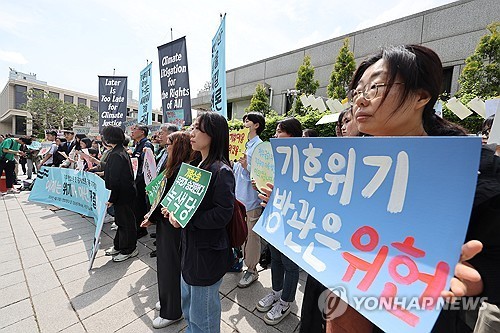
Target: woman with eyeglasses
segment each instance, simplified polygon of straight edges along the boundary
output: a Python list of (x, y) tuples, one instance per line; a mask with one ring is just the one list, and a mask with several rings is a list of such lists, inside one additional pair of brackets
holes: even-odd
[[(434, 51), (419, 45), (406, 45), (387, 48), (363, 62), (355, 72), (349, 95), (349, 100), (355, 109), (354, 116), (358, 124), (358, 131), (375, 136), (454, 136), (467, 135), (462, 128), (435, 115), (433, 108), (439, 96), (442, 79), (442, 67), (440, 59)], [(481, 252), (482, 246), (480, 242), (471, 240), (463, 246), (461, 260), (455, 268), (455, 276), (451, 282), (451, 290), (442, 292), (442, 297), (458, 297), (466, 295), (479, 295), (483, 290), (483, 281), (479, 273), (465, 262)], [(433, 332), (457, 332), (455, 318), (445, 318), (452, 313), (449, 311), (439, 318)], [(327, 324), (327, 332), (337, 332), (345, 327), (339, 327), (337, 320), (329, 320)], [(355, 312), (351, 318), (351, 322), (361, 321), (365, 318)], [(472, 239), (468, 233), (468, 240)]]
[[(229, 160), (229, 131), (226, 119), (216, 112), (205, 112), (198, 116), (194, 122), (190, 141), (192, 149), (200, 153), (201, 157), (194, 160), (191, 164), (212, 173), (206, 193), (199, 207), (189, 222), (181, 231), (181, 286), (182, 312), (187, 323), (186, 333), (209, 332), (220, 332), (221, 312), (221, 306), (219, 290), (223, 277), (233, 263), (233, 256), (226, 227), (232, 217), (235, 198), (235, 181)], [(169, 219), (171, 224), (176, 228), (181, 228), (173, 214), (169, 214), (167, 209), (163, 207), (162, 212)]]
[[(151, 224), (150, 219), (157, 221), (156, 228), (156, 243), (158, 288), (159, 300), (156, 304), (156, 309), (160, 312), (158, 317), (153, 320), (153, 327), (157, 329), (166, 327), (182, 319), (180, 278), (181, 274), (180, 242), (181, 236), (181, 230), (172, 226), (167, 218), (163, 217), (161, 213), (161, 206), (159, 205), (150, 217), (146, 215), (140, 227), (147, 227)], [(157, 193), (164, 198), (172, 186), (183, 162), (188, 164), (194, 157), (193, 151), (190, 144), (190, 133), (182, 131), (178, 131), (171, 134), (167, 137), (166, 146), (168, 157), (165, 162), (164, 175), (167, 180), (163, 193)]]

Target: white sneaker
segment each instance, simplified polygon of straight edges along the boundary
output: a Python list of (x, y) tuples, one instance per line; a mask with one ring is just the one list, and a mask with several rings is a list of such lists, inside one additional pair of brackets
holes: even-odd
[(272, 292), (264, 297), (258, 302), (256, 307), (258, 311), (262, 312), (266, 312), (270, 310), (276, 302), (280, 299), (282, 292), (282, 291), (275, 292), (274, 289)]
[(11, 188), (7, 190), (7, 193), (10, 194), (18, 194), (21, 192), (17, 189), (15, 188)]
[(105, 255), (108, 256), (114, 256), (119, 254), (120, 252), (120, 251), (115, 249), (114, 247), (115, 246), (111, 247), (106, 250), (105, 251)]
[(286, 302), (280, 299), (278, 303), (277, 301), (273, 306), (270, 311), (267, 312), (264, 318), (264, 321), (269, 325), (275, 325), (282, 321), (286, 316), (290, 313), (291, 307), (289, 302)]
[(160, 301), (158, 301), (155, 306), (155, 308), (158, 312), (159, 311), (161, 310), (161, 306)]
[(243, 275), (238, 284), (238, 287), (243, 288), (245, 288), (249, 286), (258, 279), (258, 274), (259, 273), (246, 270)]
[(156, 329), (158, 329), (166, 327), (170, 325), (183, 319), (182, 315), (180, 318), (174, 320), (166, 319), (163, 318), (159, 316), (153, 320), (153, 327)]
[(118, 226), (113, 222), (110, 229), (116, 231), (118, 228)]
[(121, 253), (116, 255), (115, 257), (114, 255), (112, 260), (115, 262), (120, 262), (130, 258), (134, 257), (138, 255), (138, 250), (136, 247), (133, 252), (129, 254), (121, 254)]

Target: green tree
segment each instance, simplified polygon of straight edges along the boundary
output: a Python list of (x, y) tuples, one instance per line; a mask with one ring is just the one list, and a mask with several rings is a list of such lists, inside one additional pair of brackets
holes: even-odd
[(500, 95), (500, 34), (499, 30), (500, 26), (500, 22), (495, 22), (487, 26), (489, 33), (481, 38), (473, 54), (465, 60), (466, 64), (459, 78), (460, 88), (458, 93), (462, 102), (467, 103), (474, 98), (477, 97), (484, 99), (495, 97)]
[(266, 93), (265, 87), (263, 85), (259, 84), (256, 87), (255, 92), (252, 97), (250, 104), (245, 110), (247, 112), (253, 112), (251, 111), (262, 112), (265, 116), (269, 115), (272, 110), (269, 104), (269, 99)]
[[(314, 95), (319, 86), (319, 81), (314, 79), (314, 75), (315, 71), (311, 63), (310, 57), (306, 55), (304, 58), (302, 65), (298, 69), (296, 82), (295, 87), (296, 90), (300, 91), (300, 95), (303, 94), (310, 95)], [(311, 111), (311, 108), (305, 108), (300, 100), (297, 95), (292, 108), (292, 115), (303, 115), (309, 111)]]
[[(495, 22), (487, 26), (489, 33), (481, 38), (473, 54), (465, 60), (466, 64), (459, 78), (460, 88), (456, 95), (464, 105), (476, 97), (486, 100), (500, 95), (500, 22)], [(475, 114), (461, 120), (445, 107), (444, 114), (445, 118), (461, 125), (467, 129), (470, 133), (476, 133), (480, 131), (483, 120), (479, 115)]]
[(355, 62), (354, 55), (349, 49), (349, 38), (344, 38), (343, 45), (339, 52), (331, 74), (329, 83), (327, 87), (327, 96), (330, 98), (338, 99), (342, 100), (346, 98), (347, 94), (348, 86), (351, 80), (353, 74), (356, 68), (356, 64)]
[(65, 103), (61, 100), (52, 96), (44, 91), (30, 89), (27, 93), (28, 101), (24, 108), (31, 113), (33, 120), (33, 133), (38, 136), (43, 136), (46, 129), (59, 129), (70, 128), (74, 125), (84, 125), (88, 123), (94, 124), (98, 117), (97, 112), (84, 105), (75, 105), (71, 103)]

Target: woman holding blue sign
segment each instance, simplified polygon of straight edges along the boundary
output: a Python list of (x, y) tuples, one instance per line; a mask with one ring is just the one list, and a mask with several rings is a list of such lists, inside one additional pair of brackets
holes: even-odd
[[(465, 135), (465, 131), (458, 126), (436, 116), (433, 107), (439, 96), (442, 82), (442, 67), (440, 59), (434, 51), (419, 45), (388, 47), (362, 63), (357, 70), (350, 86), (349, 101), (353, 106), (354, 116), (360, 132), (375, 136), (450, 136)], [(455, 275), (450, 284), (452, 290), (441, 292), (442, 297), (458, 297), (466, 295), (477, 295), (482, 292), (483, 282), (478, 272), (465, 262), (478, 254), (483, 247), (479, 241), (469, 241), (463, 246), (460, 261), (455, 268)], [(360, 314), (354, 311), (350, 311), (339, 317), (327, 320), (326, 332), (357, 332), (366, 333), (379, 330)], [(434, 332), (456, 332), (455, 328), (441, 324), (456, 324), (441, 318), (434, 328)], [(266, 194), (262, 199), (267, 201), (272, 190), (262, 189)]]
[[(355, 110), (354, 114), (357, 122), (359, 131), (374, 136), (454, 136), (467, 135), (462, 128), (435, 115), (433, 108), (439, 96), (442, 82), (442, 65), (437, 53), (425, 47), (417, 45), (409, 45), (388, 48), (383, 50), (378, 54), (363, 62), (355, 73), (353, 81), (358, 83), (352, 84), (349, 99)], [(479, 294), (482, 289), (482, 282), (478, 272), (460, 262), (455, 269), (456, 278), (451, 281), (451, 291), (442, 293), (447, 297)], [(461, 259), (465, 261), (481, 250), (481, 244), (475, 241), (467, 243), (464, 247)], [(434, 332), (453, 332), (457, 327), (448, 320), (438, 320)]]
[[(181, 286), (182, 312), (188, 325), (185, 331), (189, 333), (208, 332), (220, 332), (221, 308), (219, 289), (224, 275), (231, 266), (233, 261), (232, 250), (230, 245), (226, 226), (231, 219), (233, 213), (235, 181), (229, 160), (229, 131), (226, 119), (216, 112), (201, 113), (194, 122), (191, 134), (191, 146), (193, 150), (201, 153), (201, 158), (196, 159), (192, 164), (212, 173), (209, 185), (205, 196), (196, 212), (181, 233)], [(166, 209), (162, 209), (164, 215), (169, 217), (171, 223), (175, 228), (180, 228), (178, 221)]]

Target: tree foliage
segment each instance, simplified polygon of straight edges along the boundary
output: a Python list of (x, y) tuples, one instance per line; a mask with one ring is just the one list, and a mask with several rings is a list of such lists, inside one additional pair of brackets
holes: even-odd
[(339, 52), (331, 74), (329, 83), (327, 87), (327, 96), (330, 98), (338, 99), (342, 100), (346, 98), (347, 94), (348, 86), (355, 70), (356, 66), (354, 55), (349, 49), (349, 38), (344, 38), (343, 45)]
[[(304, 115), (295, 117), (301, 122), (303, 129), (309, 128), (316, 130), (320, 136), (325, 137), (335, 137), (335, 123), (324, 124), (320, 125), (315, 124), (325, 115), (330, 114), (329, 110), (325, 112), (320, 112), (317, 110), (313, 110)], [(286, 116), (279, 115), (275, 113), (270, 115), (265, 118), (266, 123), (264, 131), (260, 134), (260, 138), (265, 141), (266, 141), (273, 137), (275, 133), (278, 121), (284, 120)], [(229, 130), (237, 130), (243, 128), (243, 124), (241, 120), (233, 120), (229, 121), (228, 120)]]
[[(465, 60), (466, 64), (459, 78), (460, 88), (456, 95), (464, 105), (476, 97), (486, 100), (500, 95), (500, 35), (499, 30), (500, 26), (500, 22), (495, 22), (487, 26), (489, 33), (481, 38), (473, 54)], [(475, 114), (461, 120), (445, 107), (443, 114), (445, 118), (458, 124), (465, 128), (471, 133), (476, 133), (480, 131), (483, 120), (479, 115)]]
[(473, 54), (465, 60), (466, 64), (459, 78), (460, 88), (458, 95), (463, 103), (467, 103), (475, 97), (479, 97), (484, 100), (500, 95), (500, 34), (499, 30), (500, 26), (500, 22), (495, 22), (487, 26), (489, 33), (481, 38)]
[[(296, 90), (300, 91), (300, 94), (313, 95), (315, 94), (319, 86), (319, 81), (314, 79), (315, 70), (311, 63), (310, 57), (306, 55), (304, 58), (302, 65), (298, 69), (296, 82), (295, 87)], [(293, 105), (292, 110), (292, 115), (303, 115), (312, 110), (310, 108), (305, 108), (299, 98), (296, 98)]]
[(50, 95), (44, 91), (37, 91), (32, 89), (27, 92), (28, 101), (24, 108), (31, 113), (33, 120), (33, 135), (42, 136), (46, 129), (60, 129), (71, 128), (75, 125), (95, 124), (99, 116), (96, 111), (84, 105), (75, 105), (71, 103), (66, 103), (61, 100)]
[(258, 84), (253, 95), (249, 106), (244, 110), (247, 112), (262, 112), (265, 116), (270, 115), (272, 110), (269, 104), (269, 99), (266, 93), (266, 90), (264, 86), (260, 84)]

